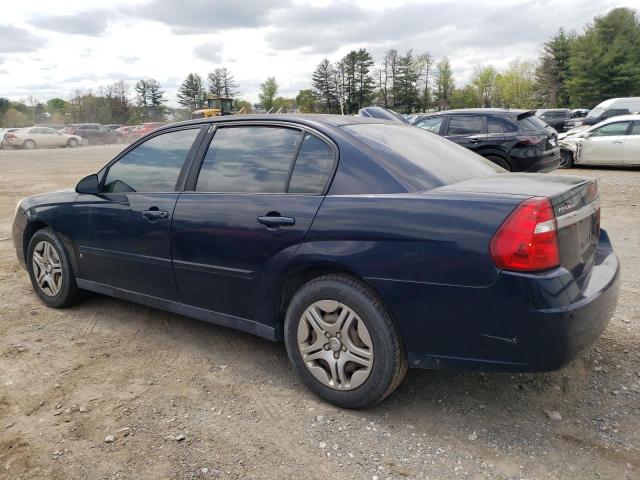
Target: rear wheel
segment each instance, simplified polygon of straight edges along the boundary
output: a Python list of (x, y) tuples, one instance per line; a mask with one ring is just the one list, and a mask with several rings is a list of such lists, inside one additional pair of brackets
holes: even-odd
[(78, 147), (78, 140), (74, 138), (70, 138), (67, 143), (67, 146), (70, 148), (74, 148)]
[(362, 408), (378, 403), (392, 393), (402, 381), (407, 369), (406, 356), (400, 334), (392, 319), (379, 299), (365, 284), (345, 275), (326, 275), (310, 281), (295, 294), (288, 307), (285, 322), (285, 342), (290, 360), (306, 386), (323, 399), (338, 406), (349, 408)]
[(507, 161), (503, 158), (499, 156), (495, 155), (488, 155), (484, 158), (486, 158), (501, 167), (508, 171), (511, 171), (511, 167)]
[(62, 244), (53, 231), (49, 227), (36, 232), (30, 240), (27, 253), (27, 266), (33, 287), (44, 303), (51, 307), (60, 308), (71, 305), (78, 300), (78, 290), (72, 268)]
[(35, 149), (36, 145), (34, 141), (29, 139), (27, 140), (25, 140), (23, 144), (23, 147), (28, 150)]
[(572, 153), (566, 150), (561, 150), (561, 157), (560, 168), (564, 168), (567, 169), (572, 168), (573, 164), (573, 157)]

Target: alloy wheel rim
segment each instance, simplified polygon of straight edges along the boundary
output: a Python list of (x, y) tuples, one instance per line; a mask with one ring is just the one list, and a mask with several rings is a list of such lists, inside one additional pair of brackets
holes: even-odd
[(370, 375), (374, 359), (374, 354), (372, 340), (366, 325), (349, 306), (334, 300), (322, 300), (314, 303), (306, 309), (299, 320), (297, 335), (298, 347), (305, 365), (311, 374), (324, 385), (336, 390), (352, 390), (362, 385)]
[(33, 250), (32, 261), (34, 275), (39, 288), (44, 294), (51, 297), (55, 296), (61, 291), (63, 283), (63, 275), (61, 262), (58, 253), (53, 245), (47, 241), (39, 241)]

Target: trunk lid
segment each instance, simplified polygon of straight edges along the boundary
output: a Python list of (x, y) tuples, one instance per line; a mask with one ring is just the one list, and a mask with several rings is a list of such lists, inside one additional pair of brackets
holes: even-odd
[(557, 222), (561, 265), (571, 271), (576, 279), (589, 272), (598, 243), (600, 224), (600, 205), (596, 179), (591, 178), (527, 173), (500, 174), (477, 178), (440, 187), (438, 191), (515, 195), (525, 197), (547, 197), (551, 202)]

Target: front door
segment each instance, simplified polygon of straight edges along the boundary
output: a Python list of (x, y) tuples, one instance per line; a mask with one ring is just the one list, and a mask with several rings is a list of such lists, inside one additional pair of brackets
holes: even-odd
[(334, 149), (322, 139), (298, 129), (279, 126), (254, 125), (219, 127), (215, 132), (194, 185), (194, 191), (182, 193), (176, 207), (173, 223), (173, 253), (175, 277), (181, 297), (185, 303), (229, 316), (251, 319), (257, 318), (267, 290), (302, 243), (319, 207), (335, 161)]
[(172, 131), (155, 136), (128, 152), (109, 167), (99, 195), (81, 195), (76, 202), (86, 226), (85, 235), (78, 240), (79, 261), (81, 278), (129, 291), (177, 301), (178, 299), (171, 263), (171, 222), (175, 205), (179, 194), (175, 189), (185, 161), (195, 150), (194, 143), (201, 129), (197, 127)]
[(473, 151), (477, 150), (484, 145), (486, 137), (486, 128), (484, 125), (484, 117), (477, 115), (450, 115), (446, 131), (444, 136), (450, 140)]
[(579, 159), (579, 163), (590, 164), (624, 164), (624, 144), (627, 137), (626, 133), (630, 123), (629, 121), (620, 121), (606, 124), (592, 131), (588, 137), (584, 138), (580, 146)]

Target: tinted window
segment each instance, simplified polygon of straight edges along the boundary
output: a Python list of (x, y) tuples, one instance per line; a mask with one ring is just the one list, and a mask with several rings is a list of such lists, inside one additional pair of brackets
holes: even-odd
[(473, 135), (482, 133), (482, 128), (483, 118), (479, 116), (454, 115), (450, 117), (447, 131), (447, 135), (451, 136), (456, 135)]
[(196, 186), (196, 191), (217, 192), (262, 193), (280, 193), (284, 191), (290, 167), (302, 134), (298, 130), (276, 127), (248, 126), (246, 127), (225, 127), (217, 130), (205, 157)]
[(598, 128), (591, 132), (591, 136), (608, 136), (625, 135), (630, 122), (614, 122), (616, 123), (611, 123)]
[(129, 152), (109, 168), (104, 187), (104, 192), (169, 192), (174, 191), (179, 174), (188, 153), (199, 132), (198, 128), (166, 133), (153, 137)]
[(374, 149), (372, 155), (378, 155), (387, 168), (393, 172), (395, 178), (411, 191), (420, 191), (481, 176), (491, 175), (504, 170), (493, 163), (446, 139), (420, 129), (408, 126), (385, 124), (357, 124), (341, 127)]
[(630, 135), (640, 135), (640, 122), (636, 122), (638, 121), (634, 122), (631, 130), (629, 134)]
[(429, 117), (420, 120), (414, 125), (418, 127), (432, 132), (438, 134), (440, 130), (444, 117), (438, 116), (440, 117)]
[(330, 146), (318, 138), (310, 134), (306, 134), (295, 163), (290, 182), (288, 192), (295, 193), (322, 193), (329, 179), (333, 168), (334, 158), (334, 153)]
[(532, 131), (545, 130), (547, 126), (545, 122), (533, 115), (531, 115), (521, 119), (517, 121), (523, 131)]
[(617, 116), (629, 114), (631, 112), (627, 109), (611, 109), (605, 111), (602, 116), (602, 120), (603, 120)]
[(500, 118), (496, 117), (487, 117), (487, 133), (502, 133), (517, 132), (517, 126), (505, 119)]
[(59, 133), (55, 130), (51, 128), (41, 128), (40, 131), (40, 133), (47, 134), (56, 134)]

